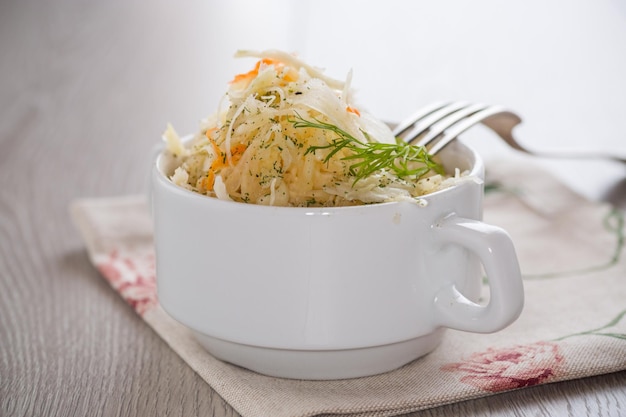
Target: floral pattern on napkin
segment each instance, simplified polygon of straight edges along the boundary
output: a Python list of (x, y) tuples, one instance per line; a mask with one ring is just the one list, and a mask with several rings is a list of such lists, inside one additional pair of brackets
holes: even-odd
[(614, 338), (624, 341), (626, 350), (626, 332), (615, 328), (622, 322), (626, 314), (626, 310), (623, 310), (607, 324), (598, 328), (561, 337), (553, 341), (541, 341), (525, 345), (517, 345), (506, 348), (489, 348), (482, 352), (473, 353), (465, 360), (461, 362), (444, 364), (440, 370), (460, 374), (459, 381), (486, 391), (496, 392), (532, 386), (548, 382), (552, 379), (560, 377), (563, 363), (565, 359), (560, 346), (560, 341), (577, 336), (602, 336)]
[(153, 253), (134, 253), (121, 250), (113, 250), (104, 256), (98, 257), (95, 261), (95, 265), (109, 283), (134, 310), (142, 316), (149, 310), (157, 305), (157, 294), (155, 264), (155, 257)]
[(532, 386), (546, 382), (559, 374), (564, 359), (558, 344), (554, 342), (537, 342), (532, 344), (514, 346), (507, 348), (489, 348), (485, 351), (472, 354), (468, 359), (462, 362), (447, 364), (441, 367), (442, 371), (461, 373), (460, 381), (486, 391), (496, 392)]

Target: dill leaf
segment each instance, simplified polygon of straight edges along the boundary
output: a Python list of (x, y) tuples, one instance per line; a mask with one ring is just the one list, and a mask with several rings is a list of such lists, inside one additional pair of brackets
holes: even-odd
[(342, 160), (355, 161), (348, 168), (349, 174), (355, 177), (355, 183), (381, 170), (389, 170), (398, 177), (403, 179), (412, 178), (417, 180), (432, 170), (440, 175), (444, 173), (443, 167), (437, 163), (423, 146), (415, 146), (398, 139), (396, 144), (392, 144), (376, 142), (362, 142), (347, 132), (335, 125), (321, 121), (315, 118), (312, 121), (305, 119), (296, 113), (296, 119), (289, 120), (295, 128), (313, 128), (327, 130), (338, 135), (326, 145), (310, 146), (304, 154), (314, 153), (320, 150), (329, 150), (323, 161), (326, 163), (342, 149), (348, 149), (351, 153), (347, 156), (343, 157)]

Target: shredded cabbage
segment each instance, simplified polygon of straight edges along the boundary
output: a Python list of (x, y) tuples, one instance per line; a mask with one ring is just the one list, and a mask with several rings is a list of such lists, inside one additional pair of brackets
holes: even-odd
[(308, 65), (292, 55), (279, 51), (271, 50), (262, 52), (240, 51), (235, 56), (260, 58), (255, 68), (247, 73), (238, 75), (233, 79), (217, 114), (202, 121), (199, 131), (189, 143), (183, 143), (170, 125), (163, 136), (177, 168), (169, 176), (174, 183), (198, 193), (221, 199), (249, 203), (280, 206), (341, 206), (403, 200), (419, 202), (419, 196), (449, 185), (450, 181), (443, 176), (432, 172), (424, 178), (413, 180), (400, 178), (384, 168), (357, 182), (350, 172), (351, 161), (343, 159), (351, 154), (348, 149), (341, 149), (329, 159), (321, 152), (306, 152), (312, 147), (324, 147), (337, 138), (332, 131), (311, 128), (295, 127), (293, 122), (295, 117), (320, 121), (337, 126), (361, 142), (397, 143), (388, 126), (365, 112), (352, 107), (350, 92), (351, 72), (345, 83), (326, 76), (319, 70)]

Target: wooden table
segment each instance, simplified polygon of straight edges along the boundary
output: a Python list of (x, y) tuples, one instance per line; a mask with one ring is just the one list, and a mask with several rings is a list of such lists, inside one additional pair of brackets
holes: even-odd
[[(125, 1), (87, 2), (75, 0), (48, 2), (8, 0), (0, 2), (0, 416), (156, 416), (231, 416), (238, 415), (157, 336), (106, 283), (88, 261), (83, 245), (68, 215), (68, 205), (74, 198), (113, 196), (146, 192), (150, 152), (168, 121), (185, 133), (195, 130), (198, 119), (214, 111), (224, 85), (237, 68), (248, 68), (249, 62), (232, 64), (230, 57), (237, 47), (276, 47), (292, 50), (304, 49), (321, 56), (322, 46), (312, 43), (307, 31), (315, 31), (319, 22), (306, 16), (321, 16), (315, 1), (274, 3), (272, 11), (265, 2), (232, 2), (227, 5), (207, 2)], [(613, 416), (626, 415), (626, 372), (542, 386), (425, 411), (412, 416), (523, 416), (584, 415)], [(593, 165), (590, 198), (609, 198), (620, 204), (624, 204), (624, 167)], [(608, 139), (598, 144), (624, 148), (622, 130), (620, 139)], [(612, 89), (614, 102), (618, 102), (625, 87), (623, 81)], [(408, 109), (413, 103), (407, 98), (393, 103)], [(270, 23), (285, 21), (284, 31), (276, 31)], [(549, 166), (567, 170), (573, 168), (569, 161), (557, 167), (551, 160)], [(388, 108), (368, 97), (374, 110)], [(621, 121), (604, 129), (619, 129)], [(391, 65), (385, 56), (380, 62)]]

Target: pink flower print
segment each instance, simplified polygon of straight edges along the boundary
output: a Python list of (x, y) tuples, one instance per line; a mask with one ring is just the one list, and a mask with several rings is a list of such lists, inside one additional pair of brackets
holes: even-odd
[(125, 253), (115, 250), (106, 256), (100, 261), (96, 262), (98, 269), (109, 282), (114, 289), (122, 296), (124, 300), (134, 308), (136, 312), (142, 315), (157, 303), (157, 293), (155, 271), (155, 262), (153, 253), (144, 254), (134, 253)]
[(486, 391), (497, 392), (536, 385), (547, 381), (557, 375), (563, 361), (563, 357), (559, 351), (558, 344), (551, 342), (539, 342), (531, 344), (499, 349), (489, 348), (484, 352), (474, 353), (465, 362), (446, 364), (440, 368), (444, 371), (457, 372), (461, 374), (460, 381)]

